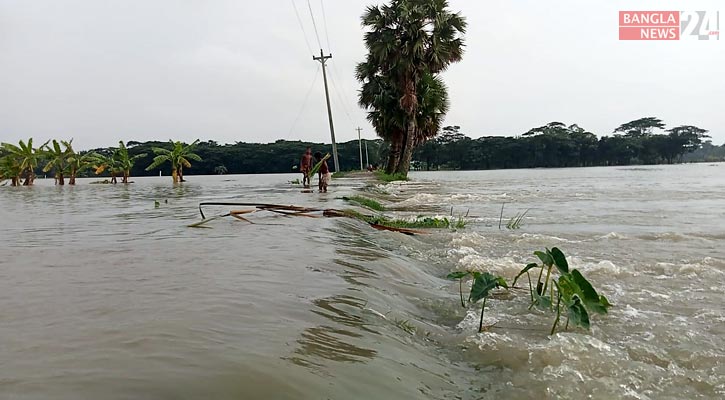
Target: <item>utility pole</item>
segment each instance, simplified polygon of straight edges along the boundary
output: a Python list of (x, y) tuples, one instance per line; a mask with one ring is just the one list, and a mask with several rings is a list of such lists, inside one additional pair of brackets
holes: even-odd
[(326, 75), (326, 64), (327, 60), (332, 58), (332, 54), (325, 56), (322, 49), (320, 49), (320, 57), (313, 56), (313, 61), (319, 61), (322, 65), (323, 76), (326, 98), (329, 122), (331, 137), (333, 152), (333, 157), (335, 169), (335, 172), (338, 172), (340, 167), (339, 166), (337, 149), (334, 129), (332, 113), (330, 104), (330, 100), (328, 86)]
[(362, 145), (361, 134), (362, 128), (359, 127), (355, 130), (357, 130), (359, 139), (359, 143), (360, 159), (360, 165), (361, 171), (364, 171), (363, 164), (363, 159), (362, 154), (363, 156), (362, 149)]
[(370, 165), (368, 155), (368, 148), (367, 139), (365, 142), (365, 151), (366, 165), (368, 166)]

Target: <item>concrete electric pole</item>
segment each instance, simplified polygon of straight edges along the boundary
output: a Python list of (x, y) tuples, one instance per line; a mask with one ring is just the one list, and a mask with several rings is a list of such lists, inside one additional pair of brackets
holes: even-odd
[(361, 171), (364, 171), (363, 163), (363, 159), (361, 134), (362, 128), (359, 127), (355, 130), (357, 130), (359, 139), (359, 143), (360, 159), (360, 165)]
[(335, 171), (336, 172), (340, 171), (340, 166), (339, 166), (337, 149), (332, 115), (330, 101), (327, 79), (326, 74), (326, 64), (327, 60), (332, 58), (332, 54), (325, 56), (324, 54), (322, 48), (320, 51), (320, 57), (313, 56), (313, 61), (319, 61), (322, 65), (323, 76), (326, 98), (329, 122), (333, 152), (333, 156)]

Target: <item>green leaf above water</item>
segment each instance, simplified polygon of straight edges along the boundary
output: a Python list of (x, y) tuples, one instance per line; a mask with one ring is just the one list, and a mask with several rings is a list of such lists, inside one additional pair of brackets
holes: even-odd
[[(607, 314), (607, 306), (603, 304), (601, 298), (591, 284), (578, 270), (574, 269), (571, 274), (572, 278), (579, 290), (578, 293), (587, 309), (600, 314)], [(606, 298), (604, 298), (607, 304)]]
[(474, 282), (471, 289), (469, 300), (474, 303), (488, 296), (490, 291), (500, 286), (508, 288), (508, 286), (503, 278), (499, 276), (495, 276), (487, 272), (482, 273), (474, 272)]
[(547, 250), (547, 252), (535, 251), (534, 253), (542, 262), (545, 266), (550, 267), (553, 265), (554, 261), (552, 257)]
[(447, 275), (447, 279), (454, 280), (461, 279), (471, 274), (471, 272), (467, 271), (454, 271), (456, 272), (452, 272)]
[(517, 274), (513, 281), (512, 286), (515, 287), (517, 281), (520, 277), (531, 269), (539, 267), (540, 266), (536, 263), (530, 263)]
[(562, 251), (557, 248), (558, 247), (553, 247), (549, 252), (550, 256), (552, 257), (553, 261), (560, 273), (565, 274), (569, 272), (569, 268), (568, 263), (565, 256)]
[(573, 303), (568, 306), (568, 312), (569, 322), (576, 326), (580, 326), (586, 329), (590, 329), (590, 323), (588, 313), (586, 309), (577, 296), (575, 296)]

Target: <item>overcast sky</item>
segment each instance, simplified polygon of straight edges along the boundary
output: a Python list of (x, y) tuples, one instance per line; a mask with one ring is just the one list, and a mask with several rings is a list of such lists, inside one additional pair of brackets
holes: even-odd
[[(270, 142), (279, 139), (329, 141), (322, 78), (308, 48), (320, 52), (306, 0), (294, 0), (302, 20), (306, 36), (296, 18), (292, 0), (0, 0), (0, 141), (16, 142), (20, 138), (73, 138), (78, 149), (114, 145), (120, 140), (215, 140), (223, 144), (241, 141)], [(618, 10), (720, 10), (722, 30), (725, 7), (721, 1), (616, 1), (450, 0), (452, 10), (461, 11), (469, 21), (465, 59), (445, 73), (452, 104), (446, 123), (460, 126), (467, 136), (516, 135), (551, 121), (573, 122), (600, 135), (608, 135), (620, 124), (644, 116), (660, 116), (669, 127), (688, 123), (710, 130), (715, 144), (725, 143), (725, 41), (618, 41)], [(355, 127), (362, 126), (364, 138), (375, 134), (355, 102), (359, 86), (353, 75), (354, 65), (365, 57), (359, 18), (365, 7), (382, 1), (324, 0), (326, 25), (320, 0), (311, 0), (323, 48), (334, 53), (329, 68), (337, 141), (356, 139)]]

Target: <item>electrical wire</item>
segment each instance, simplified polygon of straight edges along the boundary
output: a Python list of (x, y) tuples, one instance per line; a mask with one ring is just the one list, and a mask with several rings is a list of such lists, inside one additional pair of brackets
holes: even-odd
[(307, 0), (308, 7), (313, 25), (318, 44), (322, 50), (322, 46), (317, 26), (313, 11), (311, 5), (310, 0)]
[(327, 43), (327, 47), (328, 51), (332, 52), (332, 50), (330, 42), (329, 33), (327, 24), (326, 15), (324, 4), (324, 0), (320, 0), (320, 3), (322, 12), (323, 22), (325, 30), (325, 34)]
[(299, 24), (302, 31), (305, 42), (310, 53), (310, 54), (314, 55), (316, 53), (314, 53), (307, 37), (306, 30), (304, 29), (304, 25), (301, 18), (295, 3), (295, 0), (291, 0), (292, 5)]
[(320, 69), (320, 65), (318, 65), (314, 78), (308, 90), (304, 100), (300, 109), (288, 133), (287, 137), (291, 137), (292, 133), (296, 127), (298, 122), (304, 111), (306, 107), (312, 92), (319, 76)]

